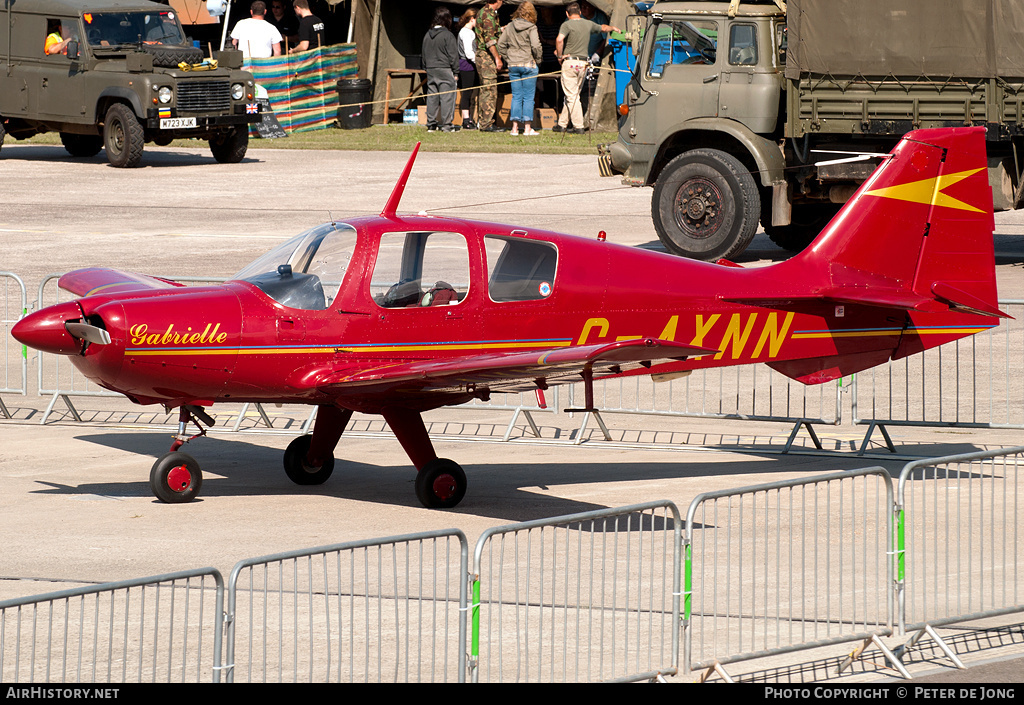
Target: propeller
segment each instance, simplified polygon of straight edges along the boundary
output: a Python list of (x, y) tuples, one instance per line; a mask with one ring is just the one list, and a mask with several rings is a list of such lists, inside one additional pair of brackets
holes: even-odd
[(90, 343), (100, 345), (106, 345), (111, 343), (111, 338), (108, 332), (104, 329), (87, 323), (77, 322), (66, 322), (65, 327), (66, 331), (75, 338), (84, 340)]

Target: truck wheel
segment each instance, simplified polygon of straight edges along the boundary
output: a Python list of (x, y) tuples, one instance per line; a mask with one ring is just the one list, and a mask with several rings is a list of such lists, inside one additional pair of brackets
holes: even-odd
[(762, 222), (765, 232), (771, 241), (783, 249), (793, 252), (799, 252), (806, 248), (837, 213), (841, 206), (835, 205), (806, 205), (793, 208), (791, 224), (786, 226), (774, 226), (770, 224), (770, 213), (768, 222)]
[(697, 149), (680, 154), (667, 164), (658, 178), (652, 200), (652, 217), (661, 241), (670, 252), (691, 258), (712, 261), (737, 255), (746, 248), (755, 234), (760, 212), (760, 195), (755, 181), (745, 166), (730, 154), (715, 149)]
[(109, 163), (115, 167), (124, 168), (133, 168), (138, 166), (141, 160), (145, 142), (144, 131), (131, 108), (123, 103), (115, 103), (109, 107), (106, 113), (104, 127), (104, 145)]
[(4, 125), (2, 116), (0, 116), (0, 148), (2, 148), (3, 143), (6, 133)]
[(234, 128), (209, 140), (209, 145), (214, 158), (221, 163), (238, 163), (243, 159), (247, 151), (249, 136), (247, 126)]
[(90, 157), (96, 155), (103, 147), (103, 137), (96, 135), (84, 135), (62, 132), (60, 134), (61, 140), (67, 152), (74, 157)]

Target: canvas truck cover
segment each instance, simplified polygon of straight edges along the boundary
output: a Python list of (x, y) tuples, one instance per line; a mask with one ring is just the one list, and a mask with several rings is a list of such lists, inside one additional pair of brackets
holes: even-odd
[(834, 0), (790, 0), (787, 7), (788, 41), (786, 76), (794, 79), (803, 74), (886, 76), (989, 78), (1024, 78), (1024, 4), (1018, 0), (858, 0), (854, 3)]

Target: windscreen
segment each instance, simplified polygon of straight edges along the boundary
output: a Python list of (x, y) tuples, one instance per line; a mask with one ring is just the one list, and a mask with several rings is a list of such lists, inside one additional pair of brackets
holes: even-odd
[(323, 310), (335, 299), (346, 273), (356, 245), (356, 230), (346, 223), (327, 223), (311, 229), (291, 239), (257, 259), (230, 279), (251, 282), (277, 302), (289, 307), (310, 310)]
[(83, 18), (86, 30), (86, 39), (90, 46), (99, 47), (141, 43), (152, 45), (156, 44), (179, 45), (186, 43), (185, 37), (180, 24), (174, 12), (168, 11), (156, 12), (124, 12), (84, 13)]

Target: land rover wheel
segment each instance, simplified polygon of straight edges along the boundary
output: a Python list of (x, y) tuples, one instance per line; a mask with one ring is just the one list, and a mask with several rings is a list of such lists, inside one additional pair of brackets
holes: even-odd
[(209, 140), (210, 149), (217, 162), (224, 163), (238, 163), (243, 159), (247, 151), (249, 138), (247, 126), (233, 128), (227, 132), (218, 135)]
[(90, 157), (96, 155), (103, 147), (103, 137), (96, 135), (84, 135), (62, 132), (60, 134), (61, 140), (67, 152), (74, 157)]
[(661, 241), (670, 252), (695, 259), (711, 261), (736, 255), (746, 248), (755, 234), (760, 213), (760, 195), (753, 177), (742, 163), (730, 154), (715, 149), (697, 149), (680, 154), (667, 164), (657, 179), (652, 200), (652, 217)]
[(143, 128), (130, 107), (122, 103), (115, 103), (109, 107), (106, 113), (104, 128), (104, 145), (109, 163), (115, 167), (124, 168), (130, 168), (137, 167), (141, 161), (145, 140)]
[(5, 137), (6, 133), (2, 116), (0, 116), (0, 149), (2, 149), (3, 142)]

